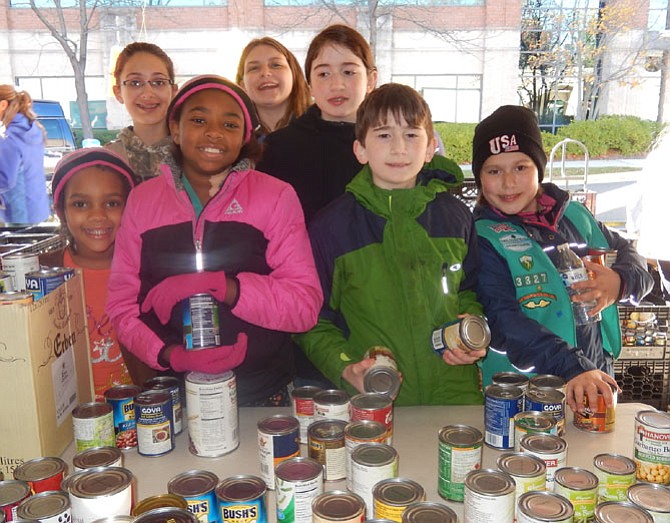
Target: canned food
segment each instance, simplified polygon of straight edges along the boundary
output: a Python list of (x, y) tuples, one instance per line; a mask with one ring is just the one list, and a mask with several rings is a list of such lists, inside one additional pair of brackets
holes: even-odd
[(25, 290), (33, 294), (34, 300), (41, 299), (61, 285), (74, 276), (74, 269), (58, 267), (52, 268), (44, 268), (31, 272), (25, 274)]
[(173, 507), (158, 507), (142, 513), (134, 519), (133, 523), (197, 523), (198, 519), (186, 509)]
[(330, 389), (328, 390), (322, 390), (316, 393), (313, 398), (314, 406), (314, 413), (315, 419), (322, 418), (341, 420), (347, 422), (351, 420), (349, 395), (344, 390)]
[(312, 505), (312, 523), (358, 523), (364, 520), (365, 504), (361, 497), (351, 492), (333, 490), (321, 494), (314, 499)]
[(514, 519), (515, 483), (509, 475), (497, 470), (489, 469), (480, 469), (469, 473), (465, 479), (464, 500), (464, 522), (483, 523), (511, 523)]
[(73, 464), (74, 472), (78, 472), (88, 468), (103, 467), (123, 467), (122, 451), (116, 447), (95, 447), (76, 453), (73, 458)]
[(312, 523), (312, 504), (315, 498), (323, 492), (323, 466), (311, 458), (293, 457), (280, 463), (275, 470), (275, 478), (277, 509), (277, 521), (284, 523)]
[(387, 429), (385, 425), (378, 421), (370, 420), (357, 420), (347, 423), (344, 430), (345, 446), (347, 458), (346, 459), (346, 468), (347, 488), (352, 491), (353, 485), (351, 471), (351, 455), (354, 449), (359, 445), (366, 443), (387, 443)]
[(31, 487), (27, 482), (14, 480), (5, 480), (0, 482), (0, 508), (7, 522), (17, 519), (16, 512), (17, 508), (22, 501), (31, 495)]
[(514, 448), (517, 453), (520, 450), (519, 446), (521, 438), (528, 434), (557, 434), (557, 421), (552, 414), (536, 411), (523, 411), (514, 416), (515, 443)]
[(219, 306), (217, 301), (210, 294), (200, 293), (189, 297), (183, 300), (182, 311), (183, 339), (184, 347), (188, 350), (197, 350), (217, 347), (221, 345), (220, 325), (219, 316)]
[(562, 496), (548, 491), (531, 491), (523, 494), (518, 498), (517, 509), (517, 523), (572, 523), (574, 510), (570, 502)]
[(241, 523), (245, 522), (268, 523), (265, 497), (266, 493), (266, 486), (264, 481), (259, 477), (248, 475), (238, 475), (221, 480), (215, 491), (218, 500), (219, 512), (219, 522), (224, 523)]
[(36, 458), (25, 462), (14, 469), (14, 479), (26, 482), (30, 485), (32, 494), (48, 491), (56, 491), (61, 490), (61, 485), (67, 470), (67, 466), (62, 459), (55, 457), (46, 457), (42, 458)]
[(555, 389), (561, 391), (564, 395), (566, 392), (566, 383), (565, 379), (555, 375), (549, 374), (538, 374), (529, 379), (529, 388), (534, 388)]
[(368, 350), (363, 358), (370, 358), (374, 359), (374, 364), (365, 371), (364, 378), (364, 391), (369, 392), (383, 394), (387, 395), (392, 400), (396, 398), (400, 389), (401, 381), (395, 358), (392, 351), (388, 347), (376, 346)]
[(201, 470), (191, 470), (179, 474), (171, 479), (166, 486), (169, 493), (180, 496), (186, 500), (187, 504), (187, 509), (202, 523), (218, 523), (218, 507), (215, 489), (219, 481), (218, 477), (212, 472)]
[(257, 422), (258, 442), (261, 476), (266, 483), (267, 489), (275, 489), (275, 467), (283, 461), (296, 456), (300, 455), (299, 436), (299, 422), (295, 417), (278, 414), (261, 419)]
[(445, 523), (458, 523), (458, 519), (456, 513), (447, 506), (433, 502), (423, 501), (410, 504), (403, 513), (402, 518), (402, 523), (430, 523), (434, 522)]
[(292, 414), (299, 421), (300, 427), (300, 442), (306, 444), (308, 443), (307, 431), (309, 426), (314, 420), (314, 403), (313, 399), (315, 394), (323, 389), (315, 386), (304, 386), (295, 388), (291, 393), (292, 403)]
[(517, 387), (505, 387), (497, 385), (490, 385), (485, 388), (485, 443), (493, 448), (502, 449), (510, 449), (514, 448), (514, 425), (513, 420), (517, 413), (523, 411), (523, 391)]
[(134, 523), (135, 519), (133, 516), (127, 515), (119, 515), (115, 516), (104, 517), (91, 522), (94, 523)]
[(38, 271), (40, 267), (38, 254), (24, 252), (7, 254), (1, 258), (3, 271), (11, 275), (13, 290), (18, 291), (25, 290), (25, 274)]
[(172, 395), (173, 416), (173, 420), (175, 435), (180, 434), (184, 428), (185, 422), (183, 411), (181, 388), (179, 379), (173, 376), (156, 376), (144, 382), (143, 386), (145, 390), (163, 390), (168, 392)]
[(415, 481), (405, 478), (393, 478), (379, 481), (373, 489), (374, 511), (375, 517), (385, 518), (398, 522), (402, 522), (402, 514), (408, 506), (416, 502), (425, 500), (425, 492), (422, 486)]
[(168, 392), (160, 391), (144, 391), (136, 396), (134, 402), (138, 445), (137, 446), (140, 455), (154, 457), (160, 456), (172, 451), (175, 445), (174, 436), (174, 429), (172, 417), (172, 397)]
[(130, 385), (117, 385), (105, 391), (104, 395), (105, 401), (111, 405), (112, 407), (116, 446), (121, 449), (133, 448), (137, 446), (137, 437), (135, 416), (134, 399), (141, 391), (140, 386)]
[(60, 491), (46, 491), (36, 494), (24, 500), (17, 508), (16, 513), (17, 519), (24, 520), (35, 520), (41, 523), (69, 523), (71, 520), (71, 512), (69, 496), (66, 492)]
[(634, 459), (637, 469), (637, 479), (642, 481), (666, 485), (670, 483), (670, 447), (668, 443), (670, 439), (670, 414), (658, 411), (647, 410), (638, 412), (635, 419)]
[(443, 324), (440, 328), (433, 331), (431, 339), (434, 351), (441, 355), (446, 350), (452, 348), (460, 348), (464, 350), (476, 351), (486, 349), (490, 343), (491, 335), (489, 327), (486, 321), (483, 317), (474, 315), (468, 315), (463, 318), (460, 318), (448, 323)]
[(581, 430), (597, 433), (608, 433), (614, 431), (615, 421), (615, 411), (617, 400), (617, 392), (613, 391), (613, 403), (611, 407), (606, 407), (604, 396), (599, 393), (597, 403), (594, 407), (589, 405), (588, 395), (584, 395), (583, 403), (584, 412), (574, 412), (573, 424)]
[(185, 378), (187, 411), (189, 416), (189, 425), (188, 429), (190, 444), (189, 449), (193, 454), (203, 457), (217, 457), (230, 453), (239, 446), (238, 412), (235, 375), (231, 371), (214, 375), (197, 372), (188, 372)]
[(309, 428), (308, 434), (309, 448), (309, 457), (320, 463), (324, 468), (324, 480), (328, 481), (333, 480), (340, 480), (346, 478), (346, 459), (347, 461), (346, 448), (344, 442), (344, 429), (347, 423), (341, 420), (337, 420), (323, 419), (325, 420), (315, 421)]
[(507, 453), (503, 454), (498, 458), (497, 463), (498, 469), (507, 474), (514, 479), (515, 485), (516, 499), (518, 500), (521, 495), (527, 492), (534, 491), (544, 491), (546, 487), (546, 466), (543, 460), (532, 455), (518, 452), (519, 453)]
[(594, 523), (655, 523), (650, 513), (643, 509), (629, 502), (615, 502), (605, 502), (598, 505), (595, 510), (594, 517)]
[(546, 481), (548, 490), (553, 490), (554, 484), (554, 477), (556, 470), (565, 466), (567, 461), (567, 443), (561, 438), (555, 435), (543, 434), (533, 434), (524, 436), (521, 440), (520, 445), (521, 452), (528, 453), (541, 459), (545, 462), (546, 468)]
[(385, 425), (387, 433), (387, 439), (386, 443), (392, 444), (393, 436), (393, 402), (391, 398), (385, 394), (381, 394), (372, 392), (359, 394), (352, 397), (350, 401), (351, 413), (351, 421), (362, 420), (372, 420), (380, 422)]
[(92, 402), (78, 405), (72, 412), (75, 446), (76, 451), (80, 451), (95, 447), (114, 446), (115, 444), (112, 406), (106, 403), (100, 402)]
[(0, 293), (0, 306), (5, 305), (25, 305), (33, 303), (33, 295), (29, 293), (21, 291), (8, 291), (6, 292)]
[(497, 372), (492, 377), (492, 384), (503, 386), (515, 386), (521, 388), (525, 392), (528, 387), (529, 380), (528, 376), (520, 373), (512, 372)]
[(152, 510), (160, 508), (178, 508), (186, 511), (188, 507), (187, 501), (182, 497), (174, 494), (161, 494), (145, 498), (135, 504), (130, 515), (138, 516)]
[(648, 511), (652, 516), (655, 523), (670, 523), (670, 488), (661, 485), (649, 483), (639, 483), (631, 486), (627, 492), (627, 499), (632, 503)]
[(562, 436), (565, 430), (565, 394), (559, 390), (551, 388), (543, 388), (533, 387), (526, 391), (524, 406), (524, 410), (529, 411), (536, 411), (551, 414), (556, 420), (556, 431), (557, 435)]
[(72, 475), (68, 480), (67, 486), (70, 496), (72, 520), (76, 522), (86, 522), (109, 516), (130, 514), (133, 503), (132, 494), (133, 475), (129, 470), (119, 467), (99, 467), (85, 470)]
[(12, 277), (9, 273), (0, 270), (0, 293), (10, 292), (15, 290), (13, 284)]
[(438, 494), (445, 499), (455, 501), (463, 501), (464, 484), (465, 478), (470, 471), (481, 468), (483, 434), (476, 428), (465, 425), (449, 425), (442, 428), (438, 434), (439, 443), (438, 454)]
[(633, 460), (625, 456), (613, 454), (600, 454), (595, 456), (593, 462), (595, 475), (597, 476), (599, 482), (597, 503), (601, 503), (607, 501), (623, 501), (627, 499), (627, 492), (629, 487), (635, 482), (636, 472), (636, 466)]
[(574, 467), (565, 467), (557, 470), (554, 477), (554, 492), (566, 498), (571, 503), (574, 508), (574, 519), (575, 523), (586, 523), (592, 521), (597, 500), (598, 488), (598, 479), (595, 474), (585, 469)]
[(590, 247), (588, 253), (591, 256), (595, 256), (601, 259), (598, 263), (606, 267), (611, 268), (616, 261), (617, 257), (617, 250), (613, 249), (598, 248)]
[(368, 443), (357, 446), (354, 450), (351, 457), (353, 466), (351, 470), (353, 491), (365, 500), (367, 516), (372, 517), (374, 512), (373, 487), (380, 481), (397, 477), (398, 473), (398, 453), (393, 447), (382, 443)]

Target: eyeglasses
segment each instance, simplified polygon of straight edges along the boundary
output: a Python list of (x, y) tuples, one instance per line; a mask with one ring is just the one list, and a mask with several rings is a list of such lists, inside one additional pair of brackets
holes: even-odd
[(122, 86), (128, 87), (132, 89), (139, 90), (143, 89), (148, 83), (152, 89), (159, 90), (165, 89), (169, 86), (174, 84), (173, 80), (165, 79), (159, 79), (157, 80), (150, 80), (146, 81), (140, 80), (126, 80), (122, 81)]

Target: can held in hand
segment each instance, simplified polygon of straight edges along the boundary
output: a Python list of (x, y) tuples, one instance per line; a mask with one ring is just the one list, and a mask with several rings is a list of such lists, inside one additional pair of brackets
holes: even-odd
[(128, 469), (117, 467), (100, 467), (85, 470), (77, 473), (69, 478), (67, 486), (70, 497), (72, 519), (74, 523), (88, 522), (105, 517), (119, 515), (130, 515), (133, 503), (132, 485), (133, 481), (133, 475)]
[(354, 450), (351, 457), (352, 463), (351, 473), (352, 477), (353, 492), (362, 497), (366, 504), (366, 512), (368, 517), (374, 517), (373, 487), (380, 481), (397, 477), (398, 473), (398, 453), (393, 447), (382, 443), (368, 443), (357, 446)]
[(175, 445), (173, 420), (172, 397), (167, 391), (144, 391), (136, 396), (134, 401), (138, 447), (139, 455), (154, 457), (160, 456), (172, 451)]
[(80, 451), (96, 447), (111, 446), (115, 446), (113, 412), (112, 406), (106, 403), (100, 402), (92, 402), (78, 405), (72, 412), (75, 447), (76, 451)]
[(324, 419), (314, 422), (309, 428), (308, 434), (309, 446), (309, 457), (314, 459), (324, 467), (324, 480), (326, 481), (346, 479), (346, 464), (347, 456), (344, 438), (345, 421), (339, 420)]
[(311, 458), (297, 457), (291, 458), (280, 463), (275, 470), (275, 492), (277, 507), (277, 521), (281, 523), (312, 523), (312, 504), (315, 498), (323, 493), (323, 466)]
[(517, 523), (573, 523), (573, 516), (574, 510), (570, 502), (565, 498), (555, 493), (544, 491), (530, 491), (523, 494), (517, 498)]
[(112, 406), (116, 446), (121, 449), (127, 449), (137, 447), (137, 437), (135, 415), (134, 400), (137, 395), (142, 391), (140, 387), (133, 385), (117, 385), (104, 392), (105, 401)]
[(468, 472), (481, 468), (483, 435), (477, 428), (465, 425), (456, 424), (443, 427), (438, 434), (439, 441), (438, 458), (438, 493), (442, 498), (453, 501), (463, 501), (464, 483)]
[(347, 491), (333, 490), (321, 494), (314, 499), (312, 505), (312, 523), (361, 523), (365, 518), (365, 504), (362, 498), (355, 494)]
[(350, 401), (349, 396), (345, 391), (337, 389), (329, 389), (317, 392), (313, 397), (314, 405), (314, 413), (315, 421), (322, 418), (340, 420), (347, 422), (351, 421)]
[(598, 393), (598, 400), (595, 406), (590, 406), (588, 398), (585, 394), (583, 400), (584, 412), (574, 412), (573, 422), (574, 426), (586, 432), (601, 433), (608, 433), (613, 431), (615, 426), (615, 410), (617, 402), (617, 392), (613, 391), (613, 403), (611, 407), (606, 407), (604, 396)]
[(576, 467), (564, 467), (557, 470), (554, 476), (554, 492), (566, 498), (571, 503), (574, 508), (574, 523), (587, 523), (592, 521), (597, 500), (598, 484), (598, 480), (597, 476), (588, 470)]
[(627, 499), (627, 492), (629, 487), (635, 483), (636, 475), (636, 466), (633, 460), (625, 456), (613, 454), (600, 454), (595, 456), (593, 460), (594, 472), (597, 477), (599, 482), (597, 503), (601, 503), (607, 501), (623, 501)]
[(181, 473), (174, 477), (168, 482), (167, 487), (168, 492), (184, 498), (187, 503), (187, 509), (197, 518), (200, 523), (218, 523), (218, 504), (215, 492), (216, 487), (219, 482), (218, 477), (212, 472), (201, 470), (190, 470)]
[(514, 449), (514, 416), (523, 410), (523, 391), (517, 387), (506, 387), (495, 385), (488, 385), (485, 390), (485, 443), (493, 448), (502, 449)]
[(34, 520), (43, 523), (69, 523), (71, 520), (71, 508), (69, 496), (66, 492), (60, 491), (45, 491), (36, 494), (24, 500), (17, 508), (17, 519), (24, 520)]
[(400, 477), (384, 480), (377, 483), (373, 489), (374, 511), (375, 517), (388, 519), (397, 522), (401, 522), (403, 513), (409, 505), (421, 501), (425, 501), (425, 492), (422, 486), (416, 482), (410, 479)]
[(314, 420), (314, 395), (323, 389), (319, 387), (311, 386), (296, 387), (291, 393), (292, 405), (292, 414), (300, 422), (300, 442), (304, 444), (308, 443), (307, 431), (309, 426)]
[(670, 488), (661, 485), (648, 483), (639, 483), (631, 486), (627, 492), (627, 499), (635, 505), (649, 512), (652, 516), (655, 523), (670, 523)]
[(634, 459), (637, 469), (637, 480), (666, 485), (670, 484), (670, 444), (670, 413), (651, 410), (637, 412), (634, 427)]
[(98, 467), (123, 467), (123, 459), (121, 450), (116, 447), (96, 447), (76, 453), (73, 458), (73, 468), (75, 473), (86, 469)]
[(514, 523), (515, 482), (509, 475), (497, 470), (489, 469), (481, 469), (469, 473), (465, 479), (464, 500), (464, 523)]
[(32, 494), (48, 491), (57, 491), (61, 490), (61, 484), (67, 472), (67, 466), (62, 459), (55, 457), (44, 457), (42, 458), (35, 458), (27, 461), (15, 468), (13, 473), (16, 480), (26, 482), (30, 485)]
[(257, 432), (261, 477), (266, 483), (267, 489), (275, 489), (275, 467), (283, 461), (296, 456), (300, 455), (299, 434), (299, 421), (292, 416), (279, 414), (260, 419), (257, 424)]
[(183, 300), (182, 307), (183, 337), (184, 347), (188, 350), (197, 350), (216, 347), (221, 345), (219, 314), (219, 305), (211, 294), (201, 293), (189, 297)]
[(220, 523), (267, 523), (266, 492), (265, 482), (261, 478), (250, 475), (239, 475), (223, 479), (215, 489), (218, 502)]
[(474, 351), (486, 349), (490, 343), (491, 335), (488, 324), (483, 317), (474, 315), (468, 315), (464, 317), (442, 325), (439, 329), (434, 330), (431, 338), (433, 350), (440, 355), (446, 350), (453, 348), (461, 348), (467, 351)]
[(367, 369), (364, 375), (364, 390), (368, 392), (384, 394), (394, 400), (397, 396), (401, 385), (401, 381), (395, 357), (389, 348), (381, 346), (376, 346), (369, 349), (364, 356), (364, 358), (371, 358), (375, 360), (373, 365)]

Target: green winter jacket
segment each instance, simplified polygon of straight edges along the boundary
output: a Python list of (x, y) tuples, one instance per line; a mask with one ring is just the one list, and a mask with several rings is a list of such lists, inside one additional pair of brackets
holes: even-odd
[[(475, 274), (478, 263), (477, 241), (472, 215), (464, 204), (448, 193), (448, 188), (462, 183), (462, 173), (456, 164), (442, 157), (436, 157), (418, 176), (416, 188), (385, 190), (374, 185), (367, 165), (348, 185), (346, 193), (326, 207), (313, 221), (310, 227), (310, 236), (324, 294), (324, 304), (317, 325), (307, 333), (296, 336), (296, 340), (313, 363), (333, 382), (352, 393), (356, 392), (340, 376), (347, 365), (360, 361), (369, 348), (376, 345), (386, 346), (394, 352), (403, 380), (396, 405), (431, 404), (482, 404), (479, 373), (475, 365), (449, 366), (431, 349), (431, 332), (462, 313), (483, 314), (475, 294)], [(446, 275), (446, 293), (442, 282)]]

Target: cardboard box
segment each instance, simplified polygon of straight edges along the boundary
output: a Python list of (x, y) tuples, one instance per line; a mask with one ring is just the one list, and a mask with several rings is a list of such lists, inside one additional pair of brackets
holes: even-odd
[(43, 298), (30, 304), (0, 305), (0, 469), (10, 480), (13, 476), (13, 469), (28, 459), (44, 456), (59, 456), (73, 439), (72, 411), (78, 404), (92, 401), (93, 395), (92, 377), (82, 275), (78, 272), (73, 278)]

